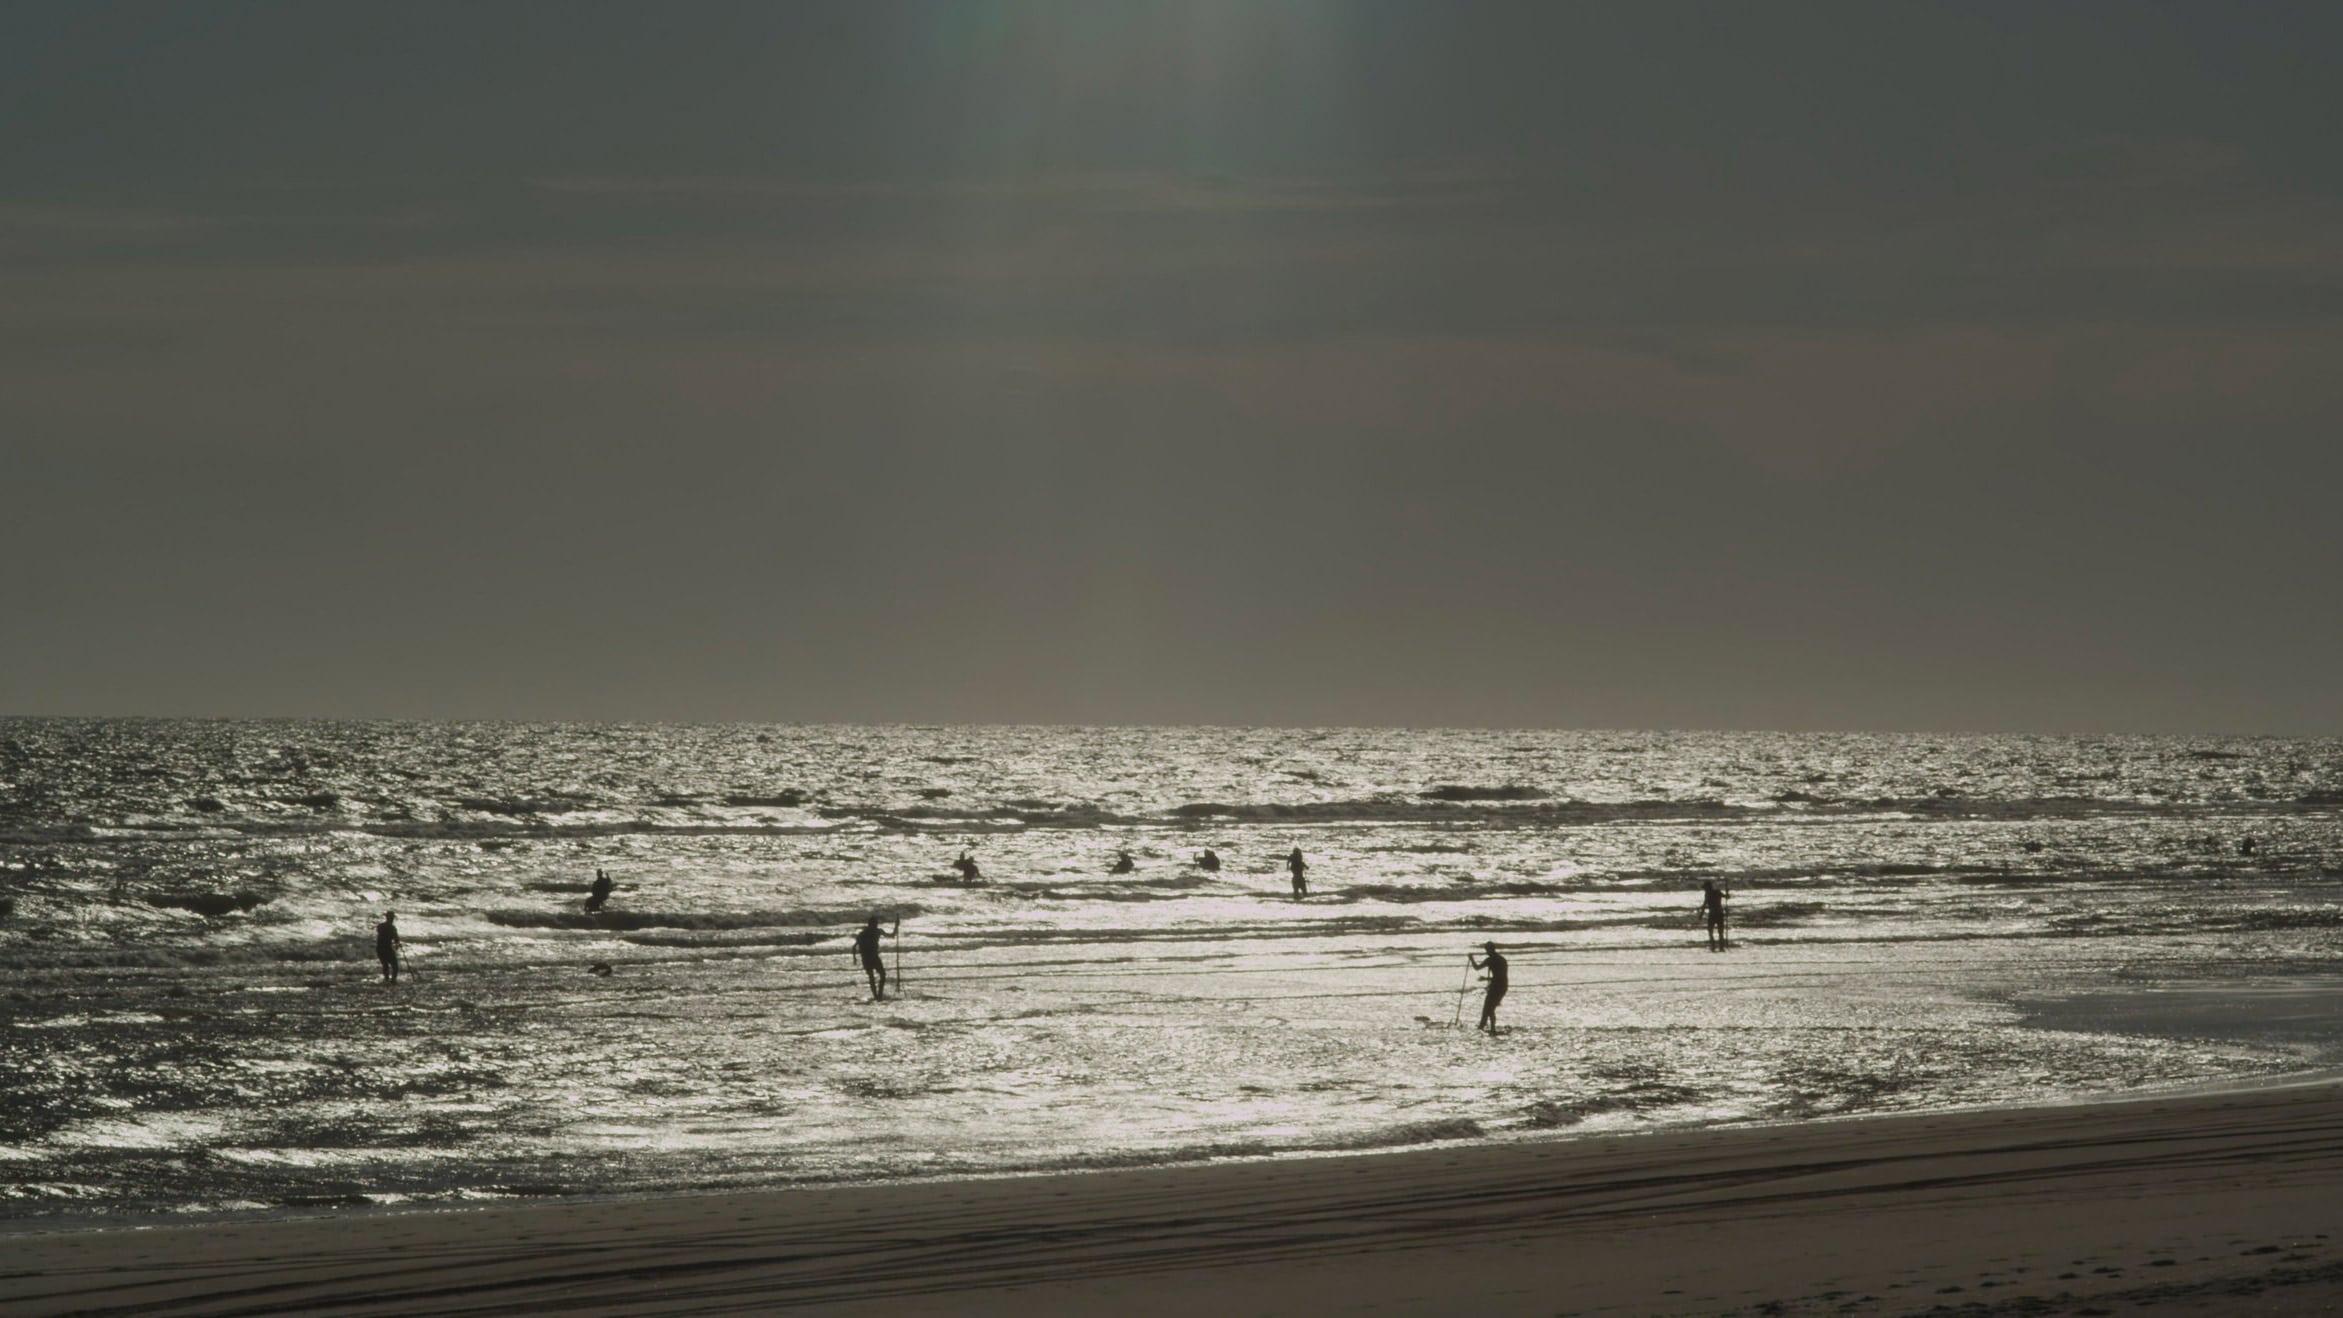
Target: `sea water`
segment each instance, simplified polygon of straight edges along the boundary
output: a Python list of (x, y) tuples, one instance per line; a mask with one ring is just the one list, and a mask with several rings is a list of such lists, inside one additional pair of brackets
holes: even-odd
[[(2033, 1101), (2276, 1074), (2333, 1062), (2343, 842), (2343, 742), (1386, 730), (526, 725), (0, 719), (0, 1214), (20, 1219), (673, 1190), (1113, 1166)], [(850, 938), (868, 915), (899, 922), (900, 994), (871, 1002)], [(1473, 1030), (1481, 993), (1465, 958), (1491, 941), (1511, 960), (1497, 1035)], [(1702, 879), (1730, 889), (1730, 947), (1710, 952), (1697, 915)], [(373, 924), (395, 909), (407, 973), (385, 985), (373, 960)], [(1293, 897), (1283, 858), (1301, 848), (1311, 894)], [(584, 906), (597, 867), (618, 885), (601, 913)], [(949, 863), (967, 848), (988, 881), (965, 885)]]

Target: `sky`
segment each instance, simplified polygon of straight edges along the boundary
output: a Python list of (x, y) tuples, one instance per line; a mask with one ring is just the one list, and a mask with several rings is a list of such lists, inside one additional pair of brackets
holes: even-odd
[(2343, 6), (2274, 4), (818, 3), (17, 3), (0, 22), (0, 713), (528, 719), (1444, 725), (2343, 735), (2343, 91)]

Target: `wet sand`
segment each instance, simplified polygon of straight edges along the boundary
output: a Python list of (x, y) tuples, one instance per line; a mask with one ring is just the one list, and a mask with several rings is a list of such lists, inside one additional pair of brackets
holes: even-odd
[(2343, 1307), (2343, 1088), (2323, 1083), (2107, 1103), (1073, 1175), (0, 1236), (0, 1308), (10, 1313), (755, 1313), (802, 1307), (877, 1314), (1719, 1313), (2310, 1313)]

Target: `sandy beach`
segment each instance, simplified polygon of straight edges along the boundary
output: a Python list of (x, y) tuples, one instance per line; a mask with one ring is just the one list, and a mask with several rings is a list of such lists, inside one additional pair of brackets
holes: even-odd
[(11, 1313), (752, 1313), (797, 1307), (877, 1313), (1713, 1313), (1951, 1312), (1956, 1313), (2333, 1312), (2343, 1294), (2343, 1087), (2331, 1082), (2077, 1105), (1056, 1176), (12, 1235), (0, 1239), (0, 1304)]

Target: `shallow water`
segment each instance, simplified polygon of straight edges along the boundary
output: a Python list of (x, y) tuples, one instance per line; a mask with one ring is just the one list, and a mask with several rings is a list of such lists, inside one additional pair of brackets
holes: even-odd
[[(1992, 1103), (2274, 1073), (2333, 1060), (2333, 946), (2343, 922), (2343, 743), (1338, 730), (638, 727), (9, 720), (0, 737), (0, 1215), (259, 1208), (1008, 1171)], [(2212, 984), (2292, 996), (2287, 1030), (2210, 1010), (2147, 1021), (2138, 995)], [(903, 917), (904, 998), (869, 1004), (847, 940), (867, 912)], [(1493, 938), (1513, 961), (1501, 1037), (1478, 1035), (1463, 953)], [(1734, 947), (1706, 952), (1694, 916), (1702, 877), (1733, 890)], [(369, 932), (383, 908), (398, 910), (411, 972), (397, 987), (377, 982)], [(1311, 858), (1312, 897), (1291, 899), (1281, 857), (1297, 845)], [(991, 883), (942, 882), (962, 846), (974, 849)], [(620, 885), (599, 917), (581, 909), (597, 865)], [(1229, 863), (1215, 876), (1190, 863), (1208, 845)], [(1135, 853), (1136, 874), (1106, 874), (1118, 846)]]

